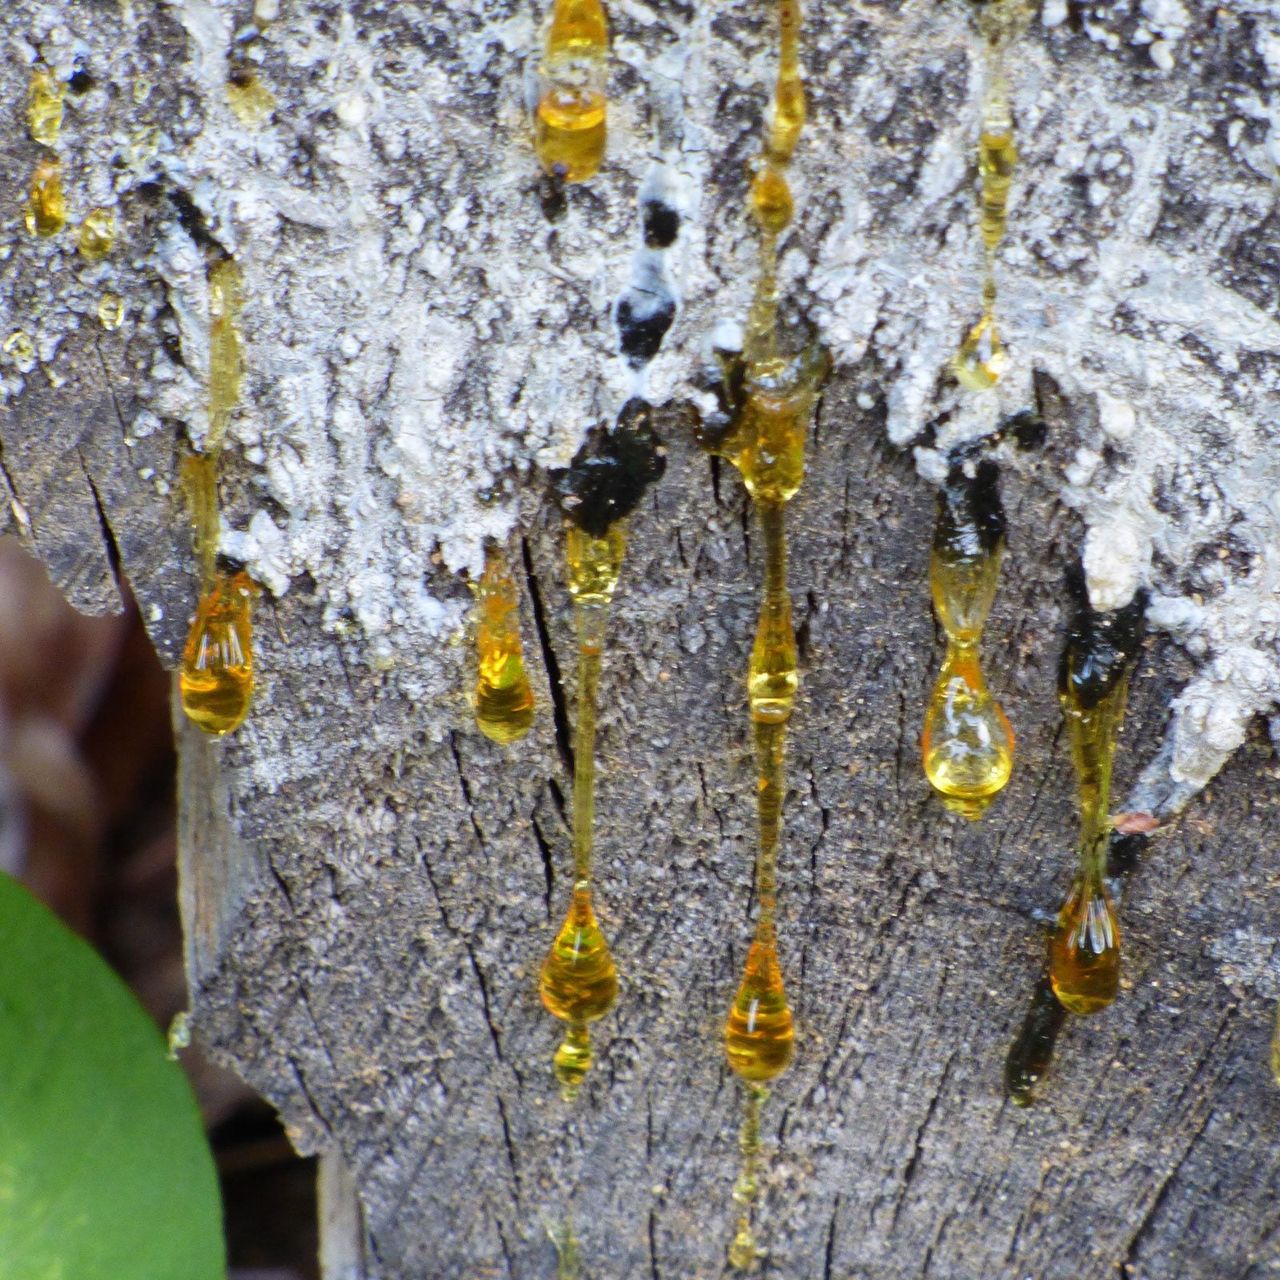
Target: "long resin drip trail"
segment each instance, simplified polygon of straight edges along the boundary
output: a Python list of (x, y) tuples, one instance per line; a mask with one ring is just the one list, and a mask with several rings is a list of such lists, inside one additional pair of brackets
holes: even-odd
[(600, 539), (571, 524), (567, 530), (567, 557), (578, 639), (579, 667), (578, 717), (575, 731), (573, 843), (574, 881), (568, 914), (541, 969), (540, 992), (545, 1008), (566, 1025), (565, 1036), (554, 1057), (555, 1073), (566, 1101), (574, 1099), (592, 1063), (589, 1024), (605, 1015), (616, 1000), (618, 973), (594, 912), (591, 881), (597, 699), (608, 607), (615, 591), (625, 549), (625, 538), (621, 523), (614, 523)]
[(979, 226), (983, 249), (980, 318), (964, 338), (951, 366), (956, 379), (969, 390), (985, 390), (995, 385), (1008, 364), (996, 321), (997, 283), (997, 253), (1007, 227), (1008, 201), (1018, 157), (1004, 61), (1005, 50), (1020, 28), (1025, 8), (1024, 0), (991, 0), (981, 8), (978, 23), (983, 42), (986, 81), (977, 148), (980, 187), (979, 204)]
[(221, 571), (217, 563), (220, 528), (218, 501), (218, 465), (229, 422), (240, 397), (243, 367), (239, 322), (242, 299), (242, 281), (238, 265), (226, 257), (212, 264), (208, 273), (210, 321), (209, 334), (208, 423), (203, 450), (183, 459), (182, 478), (190, 511), (193, 545), (200, 585), (200, 599), (184, 650), (179, 682), (180, 697), (185, 714), (208, 735), (222, 736), (238, 728), (248, 713), (254, 687), (251, 608), (253, 586), (246, 573)]

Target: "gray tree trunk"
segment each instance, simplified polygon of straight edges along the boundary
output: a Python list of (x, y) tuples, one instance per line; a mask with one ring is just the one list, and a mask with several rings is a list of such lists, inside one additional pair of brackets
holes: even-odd
[[(744, 317), (754, 265), (741, 166), (757, 151), (772, 62), (768, 6), (614, 5), (610, 165), (553, 223), (545, 217), (523, 115), (537, 16), (528, 5), (281, 2), (279, 20), (248, 40), (249, 3), (19, 3), (0, 15), (0, 161), (12, 180), (0, 262), (0, 328), (32, 337), (0, 356), (0, 447), (11, 522), (79, 608), (112, 610), (125, 575), (163, 658), (176, 661), (195, 593), (176, 459), (205, 430), (206, 254), (216, 242), (245, 270), (247, 387), (224, 462), (225, 543), (269, 590), (256, 614), (260, 691), (251, 720), (227, 743), (208, 742), (179, 718), (184, 906), (196, 1032), (280, 1108), (300, 1149), (326, 1152), (327, 1270), (370, 1278), (554, 1276), (553, 1231), (571, 1217), (591, 1277), (723, 1275), (741, 1098), (718, 1038), (749, 934), (755, 813), (743, 681), (760, 577), (759, 542), (737, 476), (708, 462), (670, 412), (668, 475), (637, 512), (604, 668), (599, 753), (597, 900), (624, 984), (579, 1105), (564, 1108), (549, 1073), (557, 1029), (539, 1007), (535, 973), (567, 901), (573, 661), (559, 518), (543, 501), (544, 477), (631, 389), (607, 309), (642, 271), (637, 193), (658, 193), (684, 215), (665, 268), (683, 309), (649, 376), (655, 402), (693, 396), (714, 326)], [(1280, 224), (1271, 201), (1280, 83), (1280, 21), (1271, 2), (1047, 4), (1010, 61), (1022, 156), (1001, 270), (1001, 316), (1014, 367), (993, 397), (958, 400), (944, 365), (978, 305), (971, 147), (983, 79), (968, 5), (917, 2), (817, 8), (805, 29), (812, 115), (797, 162), (798, 219), (783, 262), (784, 291), (818, 328), (836, 360), (789, 525), (804, 684), (791, 735), (779, 927), (799, 1044), (765, 1111), (766, 1173), (759, 1218), (768, 1274), (791, 1277), (1262, 1277), (1280, 1268), (1280, 1097), (1266, 1068), (1277, 957), (1275, 756), (1256, 724), (1280, 694), (1280, 456), (1274, 427), (1280, 374)], [(1119, 766), (1118, 798), (1179, 823), (1151, 845), (1123, 905), (1126, 987), (1114, 1009), (1065, 1030), (1045, 1099), (1028, 1111), (1004, 1100), (1000, 1076), (1074, 859), (1074, 792), (1053, 686), (1067, 608), (1062, 575), (1083, 553), (1100, 602), (1150, 583), (1156, 629), (1138, 668)], [(939, 449), (1030, 403), (1037, 387), (1050, 432), (1043, 452), (1003, 458), (1011, 544), (985, 648), (992, 679), (1019, 735), (1014, 780), (978, 826), (943, 813), (920, 775), (918, 725), (940, 655), (925, 584), (938, 449), (906, 447), (945, 409)], [(471, 727), (464, 570), (478, 570), (482, 540), (519, 524), (524, 635), (542, 712), (528, 740), (503, 750)], [(20, 230), (15, 194), (39, 158), (20, 111), (35, 49), (64, 76), (88, 71), (59, 141), (73, 223), (95, 204), (116, 209), (123, 242), (101, 267), (77, 260), (72, 232), (37, 241)], [(227, 108), (228, 55), (236, 52), (278, 99), (272, 119), (250, 131)], [(127, 299), (125, 325), (104, 332), (95, 311), (107, 288)]]

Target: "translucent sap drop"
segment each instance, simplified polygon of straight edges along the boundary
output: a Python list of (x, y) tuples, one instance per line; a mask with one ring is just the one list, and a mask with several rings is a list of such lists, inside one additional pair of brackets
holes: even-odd
[(535, 128), (535, 147), (544, 170), (569, 182), (585, 181), (598, 171), (603, 161), (606, 143), (606, 100), (603, 91), (588, 87), (561, 86), (548, 88), (539, 100)]
[(49, 69), (38, 68), (33, 71), (29, 87), (27, 116), (30, 133), (33, 140), (42, 145), (52, 147), (57, 144), (63, 117), (64, 86)]
[(797, 147), (806, 117), (806, 103), (803, 82), (798, 73), (780, 76), (777, 83), (774, 105), (774, 113), (769, 132), (767, 153), (770, 159), (785, 164), (791, 160)]
[(793, 1050), (793, 1019), (788, 1005), (775, 945), (755, 939), (748, 952), (740, 985), (726, 1020), (724, 1031), (725, 1048), (729, 1066), (742, 1079), (748, 1082), (766, 1082), (780, 1074), (790, 1062)]
[(581, 884), (575, 888), (569, 911), (542, 966), (540, 977), (540, 993), (544, 1006), (556, 1018), (572, 1024), (583, 1024), (602, 1018), (613, 1005), (617, 994), (617, 974), (612, 956), (594, 913), (590, 890)]
[(625, 553), (626, 541), (623, 522), (618, 521), (608, 527), (604, 537), (597, 538), (571, 523), (566, 527), (566, 556), (569, 572), (569, 591), (576, 604), (608, 605), (615, 593)]
[(518, 596), (502, 555), (495, 549), (490, 549), (477, 595), (477, 636), (478, 670), (475, 704), (476, 724), (487, 737), (502, 744), (516, 741), (528, 732), (534, 718), (534, 699), (524, 664), (518, 614)]
[(992, 315), (987, 313), (968, 332), (951, 364), (953, 374), (961, 385), (970, 390), (981, 391), (994, 387), (1008, 366), (1008, 358)]
[(78, 237), (78, 248), (81, 255), (90, 262), (99, 262), (110, 253), (115, 241), (116, 233), (116, 221), (114, 213), (107, 209), (99, 207), (92, 210), (86, 215), (80, 226)]
[(105, 330), (112, 331), (119, 328), (123, 321), (126, 309), (124, 300), (120, 295), (113, 292), (105, 292), (100, 299), (97, 312), (99, 321)]
[(602, 57), (607, 50), (608, 34), (606, 17), (600, 0), (556, 0), (546, 47), (548, 61), (554, 63), (562, 59), (585, 57)]
[(57, 159), (47, 157), (40, 162), (32, 177), (29, 194), (24, 216), (24, 224), (28, 232), (43, 237), (50, 237), (61, 231), (66, 221), (66, 203), (62, 186), (60, 165)]
[(1006, 231), (1008, 198), (1018, 157), (1013, 133), (996, 133), (983, 131), (979, 141), (979, 170), (981, 178), (980, 226), (983, 243), (989, 251), (995, 251)]
[(766, 162), (757, 171), (751, 186), (751, 204), (754, 215), (762, 228), (771, 235), (779, 234), (790, 223), (794, 209), (793, 197), (787, 180), (781, 169), (774, 164)]
[(1050, 943), (1050, 977), (1055, 995), (1064, 1008), (1076, 1015), (1088, 1015), (1107, 1007), (1117, 996), (1120, 973), (1120, 943), (1118, 926), (1109, 894), (1102, 885), (1088, 886), (1082, 878), (1078, 878), (1060, 912), (1056, 928)]
[(974, 818), (980, 816), (990, 799), (1006, 785), (1013, 769), (1014, 735), (1005, 713), (986, 688), (974, 646), (951, 645), (928, 705), (921, 742), (924, 770), (931, 785), (960, 812)]
[(238, 73), (226, 83), (226, 94), (229, 106), (242, 125), (251, 130), (257, 129), (270, 117), (276, 106), (276, 98), (253, 72), (246, 71)]
[(208, 594), (201, 601), (184, 649), (180, 679), (180, 693), (184, 712), (201, 730), (217, 737), (235, 730), (247, 716), (253, 692), (251, 605), (253, 586), (246, 572), (233, 575), (220, 574)]

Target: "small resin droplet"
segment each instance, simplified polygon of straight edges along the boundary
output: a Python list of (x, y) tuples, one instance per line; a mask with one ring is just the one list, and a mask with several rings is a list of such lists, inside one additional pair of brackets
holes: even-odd
[(555, 1052), (553, 1059), (554, 1074), (561, 1087), (561, 1096), (566, 1101), (574, 1101), (593, 1061), (590, 1043), (589, 1028), (585, 1023), (569, 1024), (565, 1034), (565, 1038)]
[(780, 75), (776, 85), (773, 117), (769, 131), (767, 145), (767, 153), (770, 159), (785, 164), (791, 160), (797, 147), (806, 116), (805, 93), (802, 80), (798, 73), (787, 75)]
[(112, 250), (116, 235), (116, 221), (114, 213), (107, 209), (99, 207), (92, 210), (86, 215), (80, 226), (78, 238), (78, 248), (81, 255), (90, 262), (98, 262), (107, 256)]
[(253, 584), (244, 571), (232, 575), (220, 574), (199, 606), (184, 649), (180, 680), (181, 700), (184, 712), (204, 732), (219, 737), (236, 729), (247, 716), (253, 692), (251, 605)]
[(753, 1232), (748, 1224), (741, 1224), (735, 1234), (729, 1250), (729, 1262), (735, 1269), (745, 1270), (753, 1266), (758, 1256), (757, 1244)]
[(603, 537), (595, 537), (572, 523), (566, 526), (566, 556), (569, 572), (568, 588), (576, 604), (607, 605), (612, 599), (618, 583), (625, 554), (626, 540), (624, 521), (617, 521), (610, 525)]
[(62, 185), (60, 164), (56, 158), (45, 157), (38, 165), (32, 177), (24, 218), (24, 224), (28, 232), (43, 237), (50, 237), (61, 231), (66, 221), (66, 203)]
[(276, 98), (253, 71), (238, 71), (227, 81), (226, 94), (229, 106), (243, 126), (251, 130), (259, 128), (270, 117), (276, 106)]
[(590, 890), (581, 884), (574, 889), (570, 908), (541, 969), (540, 992), (544, 1006), (555, 1017), (572, 1025), (585, 1024), (603, 1017), (616, 1001), (618, 983), (614, 962), (594, 912)]
[(1056, 928), (1050, 942), (1049, 967), (1054, 994), (1067, 1011), (1082, 1016), (1097, 1012), (1112, 1003), (1118, 993), (1120, 970), (1120, 943), (1118, 926), (1110, 897), (1103, 885), (1087, 886), (1082, 878), (1078, 878), (1060, 912)]
[(749, 1082), (766, 1082), (784, 1071), (792, 1058), (794, 1029), (775, 946), (757, 939), (750, 945), (739, 987), (725, 1023), (724, 1036), (726, 1054), (730, 1068), (742, 1079)]
[(475, 702), (476, 724), (485, 735), (496, 742), (511, 743), (524, 736), (532, 725), (534, 714), (534, 700), (524, 663), (518, 615), (518, 600), (515, 585), (497, 548), (490, 548), (486, 555), (485, 569), (476, 595), (478, 671)]
[(38, 68), (33, 71), (29, 87), (27, 116), (31, 137), (35, 142), (48, 147), (56, 146), (63, 118), (64, 85), (48, 69)]
[(36, 350), (30, 337), (23, 330), (15, 330), (5, 339), (2, 349), (5, 355), (9, 356), (24, 372), (29, 371), (34, 365), (36, 358)]
[(1270, 1047), (1270, 1064), (1273, 1077), (1276, 1083), (1280, 1086), (1280, 1010), (1278, 1010), (1276, 1023)]
[(794, 211), (794, 202), (788, 181), (781, 169), (765, 161), (758, 170), (751, 185), (751, 204), (754, 215), (762, 228), (772, 236), (782, 232), (790, 222)]
[(1009, 362), (992, 315), (986, 314), (968, 332), (951, 364), (951, 369), (958, 382), (967, 389), (975, 391), (987, 390), (995, 386), (1007, 368)]
[(105, 292), (99, 302), (97, 314), (100, 323), (105, 330), (112, 331), (119, 328), (124, 319), (126, 308), (124, 300), (120, 295), (113, 292)]

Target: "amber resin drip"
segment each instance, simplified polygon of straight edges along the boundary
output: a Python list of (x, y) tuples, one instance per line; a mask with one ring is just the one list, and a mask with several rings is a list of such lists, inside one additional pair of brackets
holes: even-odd
[(759, 1177), (761, 1107), (768, 1094), (765, 1085), (785, 1071), (793, 1054), (794, 1028), (779, 957), (776, 925), (777, 871), (786, 783), (786, 736), (799, 685), (797, 653), (788, 587), (785, 507), (802, 485), (809, 418), (828, 365), (827, 353), (815, 344), (796, 355), (786, 354), (780, 330), (777, 270), (778, 240), (792, 220), (795, 207), (787, 172), (798, 145), (807, 113), (799, 49), (801, 15), (798, 0), (779, 0), (777, 75), (762, 148), (750, 186), (750, 211), (759, 229), (759, 269), (741, 355), (726, 371), (727, 427), (709, 448), (730, 460), (739, 471), (758, 513), (765, 554), (760, 611), (749, 663), (747, 693), (755, 743), (758, 838), (756, 858), (757, 921), (738, 986), (724, 1023), (724, 1043), (727, 1063), (744, 1084), (745, 1096), (740, 1142), (742, 1169), (732, 1192), (739, 1214), (728, 1257), (734, 1268), (749, 1269), (761, 1254), (751, 1224)]
[(240, 397), (242, 363), (239, 327), (241, 280), (238, 266), (228, 258), (216, 262), (208, 272), (210, 316), (208, 397), (209, 419), (203, 452), (188, 456), (182, 463), (182, 480), (189, 508), (201, 598), (185, 645), (179, 682), (181, 702), (186, 715), (207, 734), (220, 737), (236, 729), (248, 714), (253, 688), (251, 607), (253, 586), (246, 573), (220, 571), (217, 566), (220, 525), (217, 484), (218, 462), (230, 417)]
[(99, 262), (109, 254), (114, 246), (116, 235), (116, 217), (110, 210), (103, 208), (95, 208), (86, 215), (81, 224), (78, 235), (78, 249), (82, 257), (92, 263)]
[(1141, 594), (1127, 607), (1105, 615), (1083, 607), (1069, 634), (1059, 673), (1059, 690), (1076, 775), (1081, 824), (1078, 872), (1060, 912), (1049, 946), (1049, 974), (1056, 997), (1069, 1012), (1084, 1016), (1101, 1010), (1113, 1001), (1119, 989), (1121, 952), (1119, 927), (1106, 879), (1111, 775), (1117, 739), (1126, 704), (1129, 673), (1141, 640), (1145, 598)]
[(1005, 541), (1005, 519), (998, 492), (998, 472), (993, 462), (983, 460), (968, 475), (964, 463), (953, 465), (938, 497), (938, 510), (930, 567), (930, 583), (935, 612), (947, 638), (946, 655), (928, 704), (921, 740), (924, 773), (949, 809), (976, 820), (1011, 777), (1015, 738), (1004, 711), (989, 692), (980, 664), (979, 643), (994, 599)]
[(594, 175), (603, 163), (606, 141), (606, 62), (608, 50), (608, 28), (601, 0), (555, 0), (539, 73), (539, 96), (535, 114), (535, 149), (545, 172), (566, 182), (580, 182)]
[(597, 695), (608, 610), (617, 586), (625, 551), (625, 532), (617, 521), (599, 538), (570, 523), (566, 531), (566, 553), (570, 593), (573, 598), (579, 657), (578, 719), (575, 733), (573, 831), (574, 882), (568, 914), (541, 968), (540, 994), (547, 1011), (566, 1024), (564, 1040), (554, 1055), (554, 1070), (564, 1098), (572, 1101), (592, 1063), (589, 1025), (607, 1014), (617, 995), (617, 970), (593, 910), (591, 868), (593, 839)]
[(997, 285), (996, 272), (997, 253), (1007, 227), (1009, 197), (1018, 157), (1007, 83), (1003, 64), (1006, 47), (1017, 33), (1025, 17), (1025, 0), (991, 0), (982, 7), (978, 18), (987, 66), (987, 80), (977, 146), (979, 185), (979, 227), (983, 250), (981, 317), (966, 334), (951, 364), (952, 372), (962, 386), (979, 392), (997, 384), (1008, 363), (996, 320)]
[(236, 729), (248, 714), (253, 690), (251, 602), (254, 586), (243, 571), (233, 574), (217, 573), (211, 588), (201, 600), (184, 649), (179, 685), (183, 711), (201, 729), (212, 736), (222, 736)]
[(27, 117), (30, 135), (34, 141), (46, 147), (54, 148), (58, 141), (63, 118), (63, 102), (65, 94), (65, 87), (52, 71), (43, 67), (38, 67), (33, 70), (28, 90)]
[(533, 724), (534, 700), (524, 661), (519, 621), (518, 597), (505, 554), (496, 544), (487, 547), (484, 572), (478, 587), (475, 606), (478, 670), (475, 693), (475, 719), (480, 730), (493, 741), (506, 744), (522, 738)]
[(61, 164), (55, 156), (47, 156), (38, 163), (31, 180), (24, 216), (24, 224), (29, 234), (47, 238), (59, 233), (66, 224), (66, 202), (62, 183)]
[(243, 370), (241, 337), (239, 328), (242, 303), (242, 279), (240, 270), (234, 259), (224, 258), (213, 264), (208, 273), (210, 320), (208, 393), (209, 419), (204, 451), (216, 457), (221, 449), (232, 412), (239, 400)]

